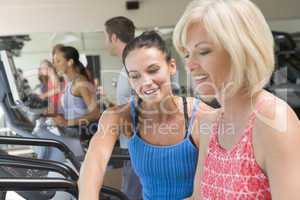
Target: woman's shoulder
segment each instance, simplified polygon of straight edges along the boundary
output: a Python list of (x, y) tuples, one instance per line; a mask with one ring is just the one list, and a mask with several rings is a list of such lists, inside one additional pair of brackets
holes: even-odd
[(103, 112), (99, 121), (99, 125), (107, 130), (111, 129), (118, 130), (123, 130), (122, 133), (123, 134), (127, 135), (125, 136), (130, 136), (131, 128), (131, 124), (130, 107), (129, 102), (128, 104), (120, 105), (109, 108)]
[(256, 111), (256, 119), (257, 123), (263, 127), (267, 127), (274, 129), (278, 129), (279, 131), (284, 128), (283, 126), (285, 121), (287, 126), (295, 123), (299, 120), (296, 114), (290, 106), (285, 101), (266, 91), (264, 91), (257, 99), (254, 103)]
[(102, 113), (101, 118), (101, 119), (106, 121), (113, 122), (117, 123), (126, 122), (130, 120), (130, 105), (128, 102), (127, 104), (119, 105), (117, 105), (113, 107), (107, 109)]
[(80, 74), (74, 81), (75, 84), (90, 83), (91, 85), (91, 82), (86, 78), (88, 77), (84, 77), (86, 76)]
[(212, 121), (215, 119), (219, 112), (219, 109), (216, 109), (212, 107), (205, 102), (200, 99), (201, 98), (188, 97), (190, 104), (195, 111), (196, 109), (196, 113), (195, 113), (197, 117), (201, 117), (203, 120), (207, 120)]
[[(296, 114), (290, 106), (286, 102), (279, 98), (268, 92), (264, 91), (256, 101), (257, 103), (261, 102), (261, 104), (256, 112), (256, 121), (254, 126), (256, 134), (256, 137), (260, 138), (263, 146), (267, 147), (268, 146), (274, 148), (274, 147), (283, 145), (288, 141), (295, 141), (300, 140), (299, 129), (300, 131), (300, 122)], [(271, 143), (273, 145), (267, 145)]]
[(89, 81), (88, 80), (85, 76), (81, 75), (79, 75), (78, 78), (77, 78), (73, 81), (72, 86), (75, 91), (75, 93), (77, 92), (82, 93), (80, 92), (85, 92), (89, 91), (94, 93), (95, 89), (95, 88), (94, 84)]
[(197, 97), (198, 98), (192, 97), (186, 97), (188, 104), (194, 107), (196, 106), (199, 109), (197, 110), (208, 111), (216, 111), (216, 109), (214, 109), (214, 108), (210, 106), (205, 102), (201, 99)]
[(281, 165), (283, 160), (285, 165), (289, 165), (289, 167), (296, 164), (295, 160), (298, 156), (298, 152), (300, 151), (300, 136), (299, 132), (300, 128), (300, 122), (298, 118), (295, 113), (288, 104), (284, 101), (265, 91), (259, 98), (256, 102), (262, 102), (256, 112), (256, 118), (253, 131), (253, 143), (256, 148), (257, 152), (256, 157), (263, 163), (265, 169), (270, 169), (275, 167), (272, 166), (277, 166)]

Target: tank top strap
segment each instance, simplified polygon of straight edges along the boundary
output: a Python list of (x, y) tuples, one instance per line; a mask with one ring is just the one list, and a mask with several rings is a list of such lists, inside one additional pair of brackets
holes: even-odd
[(197, 113), (199, 109), (199, 105), (201, 101), (200, 99), (196, 98), (195, 98), (193, 102), (192, 112), (190, 120), (188, 125), (187, 136), (191, 135), (192, 131), (193, 124), (195, 120), (196, 116), (196, 112)]
[(134, 133), (135, 134), (137, 130), (137, 122), (136, 117), (137, 119), (136, 115), (137, 116), (135, 105), (135, 96), (132, 95), (130, 98), (130, 113), (132, 125)]
[(254, 108), (254, 111), (250, 114), (250, 118), (248, 124), (248, 126), (252, 127), (254, 124), (256, 119), (259, 112), (263, 107), (264, 105), (265, 107), (266, 103), (270, 102), (270, 100), (274, 101), (275, 99), (276, 98), (266, 97), (261, 99), (256, 103), (256, 104)]
[[(64, 91), (63, 95), (65, 96), (68, 95), (66, 96), (71, 96), (72, 95), (71, 91), (71, 87), (72, 83), (69, 81), (68, 81), (64, 90)], [(64, 101), (63, 97), (61, 100)]]
[(248, 138), (247, 143), (252, 146), (253, 136), (253, 128), (255, 124), (256, 119), (259, 112), (266, 104), (266, 103), (271, 102), (269, 101), (274, 99), (272, 98), (268, 98), (267, 97), (260, 99), (256, 104), (253, 111), (250, 115), (248, 122), (246, 125), (245, 130), (245, 137), (247, 137)]
[(69, 80), (66, 84), (65, 89), (67, 91), (71, 88), (72, 82), (70, 81)]
[(183, 104), (184, 113), (185, 125), (185, 134), (186, 132), (185, 138), (187, 135), (189, 124), (189, 120), (188, 113), (187, 102), (186, 97), (182, 96)]

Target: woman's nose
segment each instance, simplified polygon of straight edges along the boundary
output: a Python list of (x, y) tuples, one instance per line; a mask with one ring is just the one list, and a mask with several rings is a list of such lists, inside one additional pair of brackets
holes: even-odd
[(142, 84), (144, 85), (151, 84), (152, 83), (152, 79), (151, 76), (147, 75), (144, 75), (142, 79)]
[(189, 72), (191, 72), (195, 70), (195, 69), (199, 67), (199, 64), (196, 62), (195, 61), (192, 57), (188, 58), (186, 60), (186, 67)]

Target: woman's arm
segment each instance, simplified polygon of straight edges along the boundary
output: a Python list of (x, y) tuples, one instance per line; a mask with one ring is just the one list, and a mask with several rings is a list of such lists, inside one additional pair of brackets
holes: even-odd
[(61, 91), (61, 90), (60, 86), (58, 86), (56, 87), (51, 89), (44, 93), (38, 96), (42, 99), (45, 99), (60, 93)]
[(48, 88), (47, 92), (44, 93), (38, 96), (42, 99), (45, 99), (60, 93), (62, 92), (61, 84), (58, 79), (53, 80), (55, 81), (51, 80), (48, 81), (52, 81), (53, 88), (52, 86), (52, 88)]
[(114, 109), (109, 109), (103, 113), (99, 122), (99, 127), (96, 133), (91, 140), (85, 159), (81, 168), (79, 180), (79, 200), (99, 200), (99, 192), (101, 187), (103, 183), (103, 179), (106, 169), (109, 160), (115, 143), (118, 137), (119, 129), (122, 125), (120, 123), (120, 118)]
[[(263, 109), (260, 116), (261, 116), (257, 122), (256, 128), (257, 138), (259, 138), (259, 146), (262, 147), (263, 163), (263, 168), (269, 179), (271, 190), (272, 200), (290, 199), (292, 200), (300, 199), (300, 159), (299, 155), (300, 149), (300, 124), (297, 117), (290, 107), (284, 102), (278, 99), (272, 106), (268, 106)], [(274, 108), (273, 110), (269, 108)]]
[(201, 175), (203, 166), (203, 162), (206, 156), (207, 152), (207, 148), (212, 128), (213, 124), (215, 121), (218, 113), (218, 109), (214, 109), (203, 102), (200, 102), (198, 111), (195, 117), (195, 120), (193, 125), (192, 134), (194, 140), (199, 149), (198, 160), (196, 172), (194, 180), (194, 188), (193, 195), (185, 200), (199, 200), (200, 198), (200, 191)]

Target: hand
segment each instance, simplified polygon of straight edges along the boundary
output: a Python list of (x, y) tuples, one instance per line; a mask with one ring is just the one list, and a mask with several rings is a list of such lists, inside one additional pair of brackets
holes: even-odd
[(53, 120), (57, 126), (68, 126), (68, 122), (62, 115), (58, 115), (54, 117), (53, 116)]

